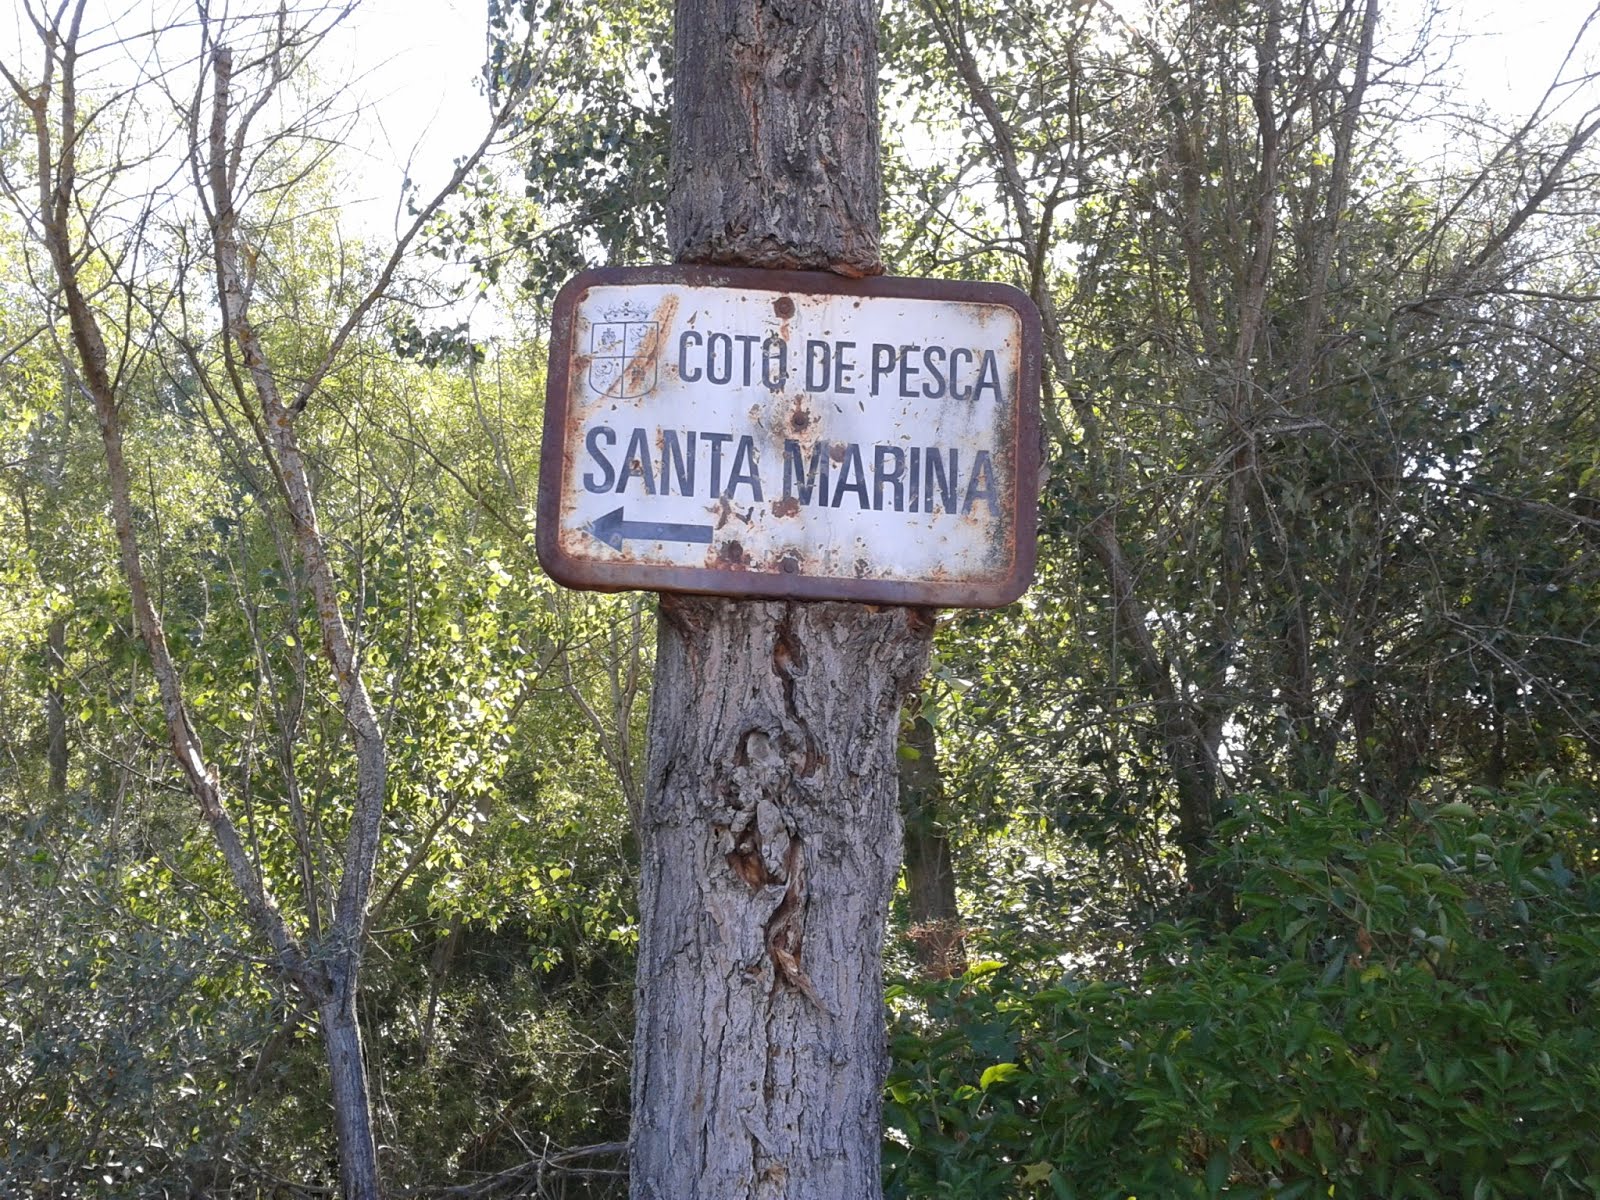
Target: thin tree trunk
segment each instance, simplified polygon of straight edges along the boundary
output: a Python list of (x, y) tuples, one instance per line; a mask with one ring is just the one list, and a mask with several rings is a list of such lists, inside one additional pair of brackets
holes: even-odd
[(54, 24), (39, 29), (47, 57), (41, 83), (31, 89), (9, 73), (5, 79), (31, 116), (35, 142), (39, 225), (67, 317), (77, 384), (91, 401), (101, 435), (112, 522), (137, 634), (149, 657), (174, 758), (240, 893), (250, 924), (272, 948), (282, 971), (302, 987), (315, 988), (318, 977), (284, 921), (271, 892), (246, 852), (226, 806), (217, 768), (206, 761), (203, 746), (189, 716), (180, 678), (166, 642), (163, 623), (150, 595), (135, 524), (131, 481), (125, 457), (118, 396), (103, 331), (78, 272), (82, 261), (72, 224), (80, 196), (75, 154), (84, 130), (80, 124), (76, 93), (78, 44), (85, 2), (78, 0), (65, 30), (60, 25), (67, 8), (58, 9)]
[(432, 1054), (438, 1007), (444, 983), (448, 976), (461, 939), (464, 918), (459, 912), (451, 917), (447, 933), (439, 939), (429, 964), (429, 993), (421, 1032), (419, 1037), (418, 1056), (421, 1064), (428, 1064)]
[(356, 993), (353, 980), (346, 986), (338, 987), (334, 996), (319, 1006), (325, 1055), (328, 1065), (339, 1150), (341, 1195), (349, 1200), (380, 1197), (379, 1172), (372, 1126), (367, 1078), (361, 1036), (355, 1007)]
[[(887, 1061), (881, 967), (882, 931), (901, 855), (895, 753), (900, 703), (924, 671), (933, 621), (922, 611), (831, 603), (755, 602), (666, 596), (662, 601), (641, 839), (641, 937), (634, 1068), (631, 1185), (634, 1200), (866, 1200), (880, 1196), (880, 1095)], [(798, 6), (774, 0), (679, 0), (669, 236), (680, 261), (830, 271), (851, 276), (879, 274), (876, 6), (867, 0)]]
[(46, 693), (46, 713), (48, 785), (50, 795), (55, 798), (64, 797), (67, 787), (69, 757), (62, 680), (65, 668), (65, 617), (58, 615), (52, 619), (47, 631), (47, 659), (48, 683)]
[[(97, 296), (79, 277), (89, 264), (124, 265), (95, 245), (96, 199), (115, 194), (107, 180), (144, 162), (109, 159), (85, 195), (76, 174), (76, 147), (91, 143), (95, 116), (120, 111), (116, 105), (78, 112), (76, 76), (85, 0), (69, 0), (34, 21), (45, 60), (41, 81), (30, 86), (0, 62), (0, 75), (31, 117), (37, 150), (37, 218), (66, 309), (79, 385), (91, 401), (101, 431), (113, 522), (138, 634), (150, 657), (174, 757), (221, 851), (253, 927), (273, 949), (273, 962), (321, 1013), (337, 1119), (343, 1195), (371, 1200), (381, 1192), (355, 1007), (386, 788), (387, 755), (376, 711), (362, 681), (359, 647), (343, 612), (337, 578), (319, 525), (309, 473), (293, 423), (335, 366), (345, 345), (390, 292), (404, 256), (442, 204), (472, 174), (546, 65), (527, 56), (506, 73), (525, 82), (504, 93), (488, 131), (431, 201), (419, 207), (366, 291), (330, 336), (318, 362), (299, 374), (293, 395), (283, 395), (249, 310), (255, 251), (241, 235), (241, 202), (287, 131), (251, 129), (322, 35), (305, 26), (292, 26), (283, 10), (264, 44), (246, 33), (252, 47), (241, 70), (250, 85), (236, 110), (231, 103), (234, 73), (228, 14), (201, 6), (197, 19), (210, 60), (213, 102), (207, 115), (203, 83), (192, 92), (186, 117), (192, 176), (212, 237), (228, 379), (246, 411), (252, 390), (260, 410), (251, 422), (277, 478), (316, 605), (323, 647), (351, 734), (356, 761), (356, 781), (336, 900), (325, 932), (320, 923), (318, 890), (306, 880), (309, 949), (290, 929), (227, 810), (219, 767), (207, 761), (145, 575), (140, 553), (120, 411), (125, 363), (113, 364), (95, 305)], [(137, 241), (155, 209), (150, 209), (119, 221), (120, 235)], [(290, 796), (295, 797), (291, 756), (285, 752)], [(544, 42), (546, 58), (560, 42), (552, 37)], [(201, 355), (185, 347), (198, 371)]]
[(294, 427), (295, 413), (284, 402), (263, 341), (251, 321), (235, 194), (237, 177), (251, 118), (260, 105), (246, 109), (230, 134), (233, 57), (230, 48), (221, 45), (212, 53), (213, 99), (204, 174), (211, 204), (210, 221), (222, 322), (231, 344), (229, 363), (234, 366), (234, 349), (259, 403), (265, 437), (316, 608), (323, 646), (350, 733), (356, 760), (355, 792), (333, 917), (322, 946), (330, 982), (326, 996), (319, 997), (338, 1137), (342, 1194), (350, 1200), (376, 1200), (381, 1194), (372, 1115), (355, 1007), (387, 780), (387, 749), (339, 596), (339, 587), (321, 530), (309, 475)]
[(905, 871), (909, 911), (909, 936), (924, 974), (933, 979), (949, 978), (966, 970), (962, 928), (956, 897), (954, 868), (945, 822), (945, 793), (937, 759), (936, 730), (924, 717), (914, 718), (903, 740), (904, 749), (914, 751), (914, 757), (902, 754), (899, 761), (899, 800), (905, 831)]

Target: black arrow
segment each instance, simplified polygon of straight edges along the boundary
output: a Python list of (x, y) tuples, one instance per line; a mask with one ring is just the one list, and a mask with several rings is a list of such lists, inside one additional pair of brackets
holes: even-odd
[(651, 521), (632, 521), (624, 519), (624, 509), (620, 507), (590, 522), (587, 530), (598, 540), (620, 551), (624, 540), (642, 540), (671, 541), (710, 544), (712, 540), (713, 526)]

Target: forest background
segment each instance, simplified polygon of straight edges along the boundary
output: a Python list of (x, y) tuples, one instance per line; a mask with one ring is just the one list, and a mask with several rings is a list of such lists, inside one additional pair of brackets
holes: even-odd
[[(1044, 315), (1046, 464), (1037, 584), (1017, 606), (941, 616), (935, 666), (901, 722), (906, 871), (894, 918), (885, 1179), (891, 1196), (1600, 1196), (1600, 452), (1596, 352), (1600, 347), (1600, 13), (1576, 9), (1510, 114), (1461, 84), (1449, 11), (1358, 0), (1070, 3), (890, 0), (882, 14), (886, 258), (893, 273), (1016, 282)], [(542, 578), (530, 550), (549, 300), (580, 266), (663, 261), (671, 11), (665, 3), (487, 4), (479, 129), (448, 129), (454, 162), (372, 214), (367, 115), (341, 86), (340, 8), (128, 11), (27, 8), (4, 59), (0, 248), (0, 1195), (322, 1195), (347, 1184), (354, 1107), (365, 1106), (375, 1163), (392, 1195), (621, 1195), (636, 928), (634, 836), (651, 668), (653, 599), (564, 593)]]

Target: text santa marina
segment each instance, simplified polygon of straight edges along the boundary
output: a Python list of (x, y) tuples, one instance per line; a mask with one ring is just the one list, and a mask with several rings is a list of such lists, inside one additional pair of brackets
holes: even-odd
[[(726, 430), (598, 422), (585, 432), (582, 485), (585, 492), (690, 497), (760, 503), (775, 499), (800, 506), (955, 515), (997, 511), (1000, 503), (992, 449), (919, 443), (908, 430), (891, 442), (757, 435)], [(687, 329), (678, 332), (669, 359), (678, 380), (698, 392), (708, 388), (792, 392), (843, 412), (846, 404), (866, 410), (864, 402), (941, 401), (972, 405), (1003, 403), (1000, 366), (993, 348), (808, 338), (795, 345), (778, 335)], [(800, 423), (812, 419), (801, 409)]]

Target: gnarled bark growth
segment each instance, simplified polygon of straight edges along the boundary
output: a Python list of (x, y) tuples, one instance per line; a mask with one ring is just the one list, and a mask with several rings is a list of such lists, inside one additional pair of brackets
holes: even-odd
[[(901, 856), (895, 749), (901, 701), (924, 671), (933, 622), (924, 611), (854, 605), (664, 597), (660, 622), (649, 763), (641, 823), (641, 948), (633, 1089), (632, 1194), (637, 1200), (732, 1200), (736, 1197), (859, 1200), (880, 1196), (880, 1099), (886, 1056), (880, 957), (884, 923)], [(803, 7), (772, 0), (682, 0), (678, 7), (670, 239), (681, 261), (833, 271), (853, 277), (880, 273), (875, 6), (863, 0)]]

